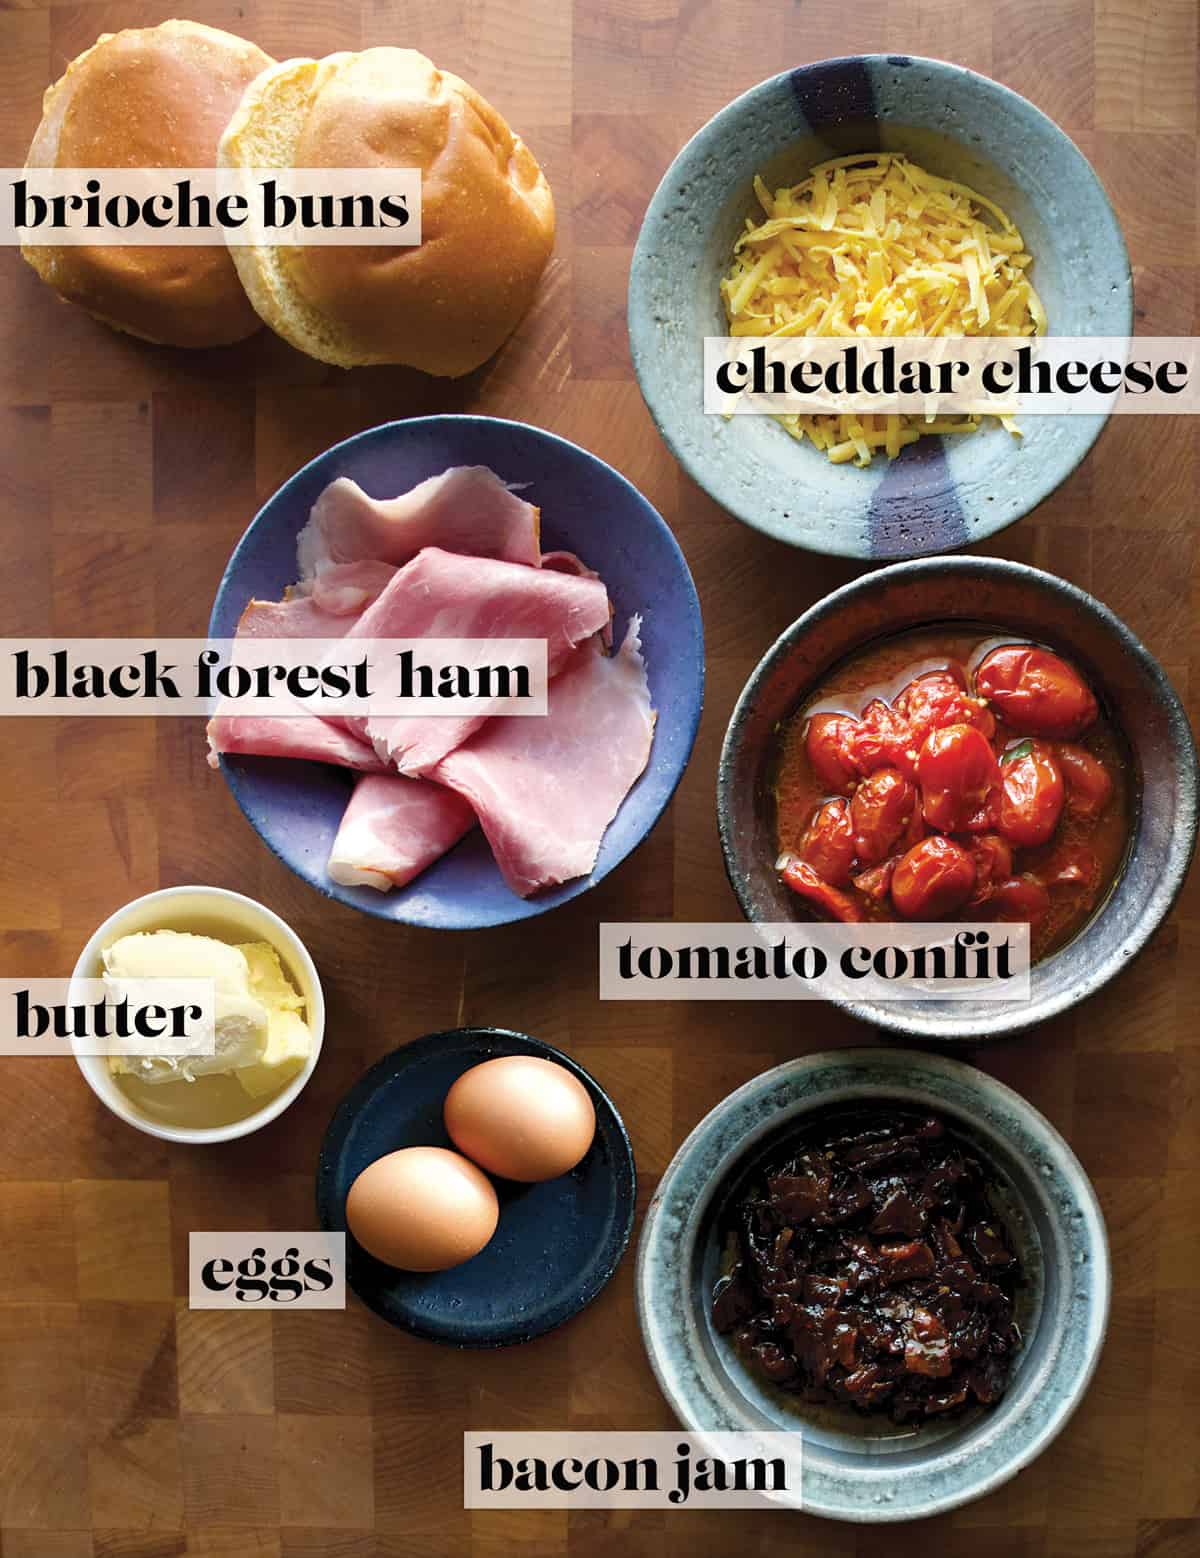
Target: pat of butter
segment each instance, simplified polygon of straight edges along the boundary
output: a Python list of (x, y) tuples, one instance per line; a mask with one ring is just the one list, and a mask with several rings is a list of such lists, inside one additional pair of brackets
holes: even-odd
[(278, 1091), (304, 1068), (312, 1052), (312, 1036), (306, 1022), (293, 1010), (276, 1009), (270, 1012), (266, 1050), (258, 1062), (239, 1067), (235, 1073), (246, 1092), (255, 1097), (261, 1097)]
[(263, 1054), (256, 1063), (239, 1067), (236, 1076), (250, 1096), (258, 1097), (277, 1092), (301, 1070), (312, 1053), (312, 1035), (302, 1015), (304, 1000), (288, 980), (275, 949), (267, 943), (241, 944), (238, 950), (246, 957), (252, 992), (268, 1007), (269, 1017), (267, 1044)]
[(174, 978), (212, 978), (218, 994), (249, 995), (249, 969), (246, 957), (240, 949), (208, 936), (163, 929), (150, 932), (138, 932), (121, 937), (102, 952), (105, 974), (113, 979)]
[(211, 978), (214, 982), (215, 1052), (212, 1056), (160, 1057), (110, 1055), (109, 1068), (114, 1074), (128, 1073), (152, 1084), (233, 1071), (260, 1062), (268, 1045), (269, 1007), (252, 992), (248, 960), (240, 950), (214, 938), (163, 929), (123, 936), (103, 952), (105, 984), (113, 988), (123, 981), (158, 977), (175, 978)]

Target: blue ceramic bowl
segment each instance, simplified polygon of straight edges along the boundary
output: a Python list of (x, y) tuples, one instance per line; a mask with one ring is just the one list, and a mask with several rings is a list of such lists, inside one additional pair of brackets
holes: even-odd
[[(803, 1507), (810, 1513), (859, 1523), (909, 1520), (946, 1512), (996, 1489), (1039, 1455), (1064, 1426), (1086, 1391), (1097, 1363), (1107, 1324), (1112, 1281), (1104, 1219), (1085, 1171), (1058, 1132), (1018, 1094), (981, 1071), (948, 1058), (900, 1049), (854, 1049), (807, 1056), (764, 1073), (725, 1098), (688, 1136), (660, 1181), (642, 1231), (636, 1276), (638, 1315), (649, 1357), (664, 1394), (684, 1427), (695, 1431), (792, 1430), (803, 1434)], [(812, 1111), (874, 1100), (910, 1104), (939, 1113), (974, 1149), (995, 1178), (988, 1194), (1011, 1234), (1025, 1274), (1015, 1314), (1023, 1336), (1007, 1390), (996, 1406), (904, 1428), (850, 1409), (808, 1405), (758, 1380), (711, 1324), (711, 1295), (721, 1269), (724, 1218), (758, 1165), (781, 1149)]]
[(298, 875), (329, 897), (381, 918), (440, 929), (467, 929), (512, 922), (537, 915), (581, 894), (608, 874), (645, 838), (669, 802), (689, 759), (700, 716), (704, 681), (703, 635), (698, 599), (684, 556), (663, 519), (626, 479), (601, 460), (562, 438), (525, 424), (478, 416), (445, 415), (384, 424), (337, 444), (305, 466), (268, 500), (236, 547), (218, 590), (208, 630), (213, 637), (230, 637), (249, 598), (278, 599), (297, 576), (296, 539), (319, 492), (337, 477), (351, 477), (375, 497), (392, 496), (453, 465), (487, 464), (507, 481), (524, 483), (523, 496), (540, 507), (543, 548), (573, 550), (600, 573), (610, 592), (618, 643), (632, 614), (642, 614), (641, 640), (657, 722), (648, 766), (605, 834), (593, 873), (523, 900), (507, 887), (479, 829), (408, 886), (384, 895), (368, 887), (342, 887), (326, 878), (326, 860), (352, 787), (349, 773), (312, 762), (225, 756), (220, 765), (238, 805), (264, 841)]
[(728, 334), (718, 286), (746, 217), (761, 214), (751, 182), (758, 171), (772, 188), (801, 181), (816, 161), (875, 149), (905, 152), (933, 173), (959, 180), (1000, 204), (1018, 225), (1034, 258), (1031, 276), (1046, 306), (1051, 334), (1127, 336), (1132, 325), (1132, 283), (1125, 243), (1104, 189), (1085, 158), (1065, 133), (1028, 101), (986, 77), (950, 63), (905, 56), (870, 55), (816, 62), (766, 80), (728, 105), (697, 133), (672, 163), (649, 206), (633, 258), (629, 292), (629, 323), (633, 360), (645, 400), (663, 436), (690, 476), (733, 515), (770, 535), (809, 550), (861, 559), (904, 558), (951, 550), (983, 539), (1021, 518), (1051, 493), (1086, 455), (1104, 423), (1103, 416), (1025, 417), (1021, 440), (994, 423), (971, 435), (920, 439), (893, 462), (877, 457), (867, 469), (833, 465), (810, 442), (799, 443), (770, 417), (711, 417), (702, 410), (702, 339)]
[(347, 1232), (345, 1205), (349, 1189), (362, 1170), (384, 1154), (412, 1146), (454, 1147), (442, 1123), (445, 1097), (453, 1083), (469, 1068), (502, 1055), (533, 1055), (562, 1065), (585, 1086), (596, 1110), (596, 1135), (585, 1157), (566, 1175), (533, 1185), (494, 1179), (502, 1209), (496, 1234), (479, 1254), (456, 1268), (436, 1273), (406, 1273), (377, 1260), (347, 1235), (348, 1283), (361, 1300), (388, 1322), (430, 1340), (460, 1347), (495, 1347), (525, 1342), (562, 1324), (589, 1303), (610, 1280), (629, 1242), (636, 1202), (636, 1170), (628, 1135), (615, 1105), (595, 1080), (569, 1056), (542, 1041), (502, 1029), (465, 1028), (425, 1036), (393, 1052), (368, 1070), (341, 1103), (322, 1142), (317, 1179), (317, 1213), (322, 1229)]

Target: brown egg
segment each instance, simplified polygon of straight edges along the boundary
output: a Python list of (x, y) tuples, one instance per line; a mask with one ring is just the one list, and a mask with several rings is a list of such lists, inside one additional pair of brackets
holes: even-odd
[(347, 1224), (358, 1243), (376, 1258), (401, 1269), (418, 1272), (439, 1271), (461, 1264), (476, 1255), (492, 1238), (499, 1216), (498, 1200), (491, 1182), (475, 1164), (447, 1148), (415, 1147), (392, 1152), (372, 1162), (353, 1182), (346, 1203)]
[(447, 1132), (460, 1150), (491, 1173), (520, 1182), (534, 1182), (558, 1177), (573, 1168), (587, 1152), (595, 1133), (595, 1111), (587, 1090), (564, 1066), (533, 1056), (515, 1055), (496, 1058), (471, 1068), (454, 1083), (445, 1100), (444, 1117)]

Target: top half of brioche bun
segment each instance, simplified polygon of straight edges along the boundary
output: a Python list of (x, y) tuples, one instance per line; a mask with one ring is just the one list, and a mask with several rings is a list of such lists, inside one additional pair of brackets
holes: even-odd
[[(101, 35), (44, 94), (42, 118), (25, 163), (29, 168), (199, 168), (215, 166), (218, 141), (246, 86), (273, 61), (256, 45), (229, 33), (189, 21), (169, 20), (157, 26)], [(254, 333), (260, 322), (245, 297), (223, 242), (202, 246), (23, 246), (24, 257), (53, 288), (115, 327), (156, 342), (195, 347), (224, 344)]]
[(472, 371), (495, 352), (526, 312), (554, 245), (554, 210), (550, 189), (534, 157), (497, 111), (466, 83), (410, 49), (380, 47), (316, 60), (295, 59), (270, 67), (251, 84), (222, 139), (218, 156), (221, 167), (416, 168), (422, 173), (422, 241), (419, 246), (282, 246), (264, 243), (232, 250), (245, 289), (263, 319), (284, 338), (313, 357), (342, 367), (394, 362), (452, 378)]

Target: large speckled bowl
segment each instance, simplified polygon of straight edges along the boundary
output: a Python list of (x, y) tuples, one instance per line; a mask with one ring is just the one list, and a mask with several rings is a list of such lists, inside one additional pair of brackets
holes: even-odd
[[(943, 1512), (991, 1492), (1031, 1462), (1061, 1430), (1088, 1387), (1104, 1340), (1111, 1291), (1108, 1246), (1102, 1214), (1082, 1167), (1058, 1132), (1017, 1093), (973, 1067), (943, 1057), (896, 1049), (850, 1049), (796, 1059), (765, 1073), (728, 1096), (690, 1134), (667, 1169), (652, 1200), (639, 1247), (636, 1280), (638, 1314), (647, 1351), (662, 1391), (684, 1427), (697, 1431), (794, 1429), (803, 1434), (803, 1506), (809, 1513), (858, 1522), (904, 1521)], [(942, 1114), (995, 1174), (992, 1203), (1008, 1227), (1027, 1278), (1016, 1307), (1023, 1340), (1006, 1393), (994, 1407), (912, 1429), (837, 1408), (809, 1406), (757, 1380), (711, 1323), (711, 1294), (722, 1269), (722, 1223), (757, 1167), (784, 1146), (811, 1111), (874, 1099), (915, 1104)]]
[(940, 1001), (844, 1002), (845, 1009), (867, 1022), (916, 1039), (958, 1042), (1000, 1038), (1056, 1015), (1094, 992), (1128, 965), (1166, 916), (1184, 880), (1196, 843), (1198, 770), (1195, 746), (1186, 713), (1162, 668), (1125, 624), (1096, 599), (1060, 578), (1015, 562), (987, 557), (944, 557), (899, 564), (874, 571), (822, 599), (781, 635), (749, 678), (730, 720), (719, 765), (717, 792), (718, 825), (730, 881), (747, 918), (754, 921), (804, 920), (807, 913), (773, 870), (777, 853), (772, 782), (780, 728), (834, 665), (876, 640), (932, 623), (967, 622), (997, 626), (1058, 648), (1082, 669), (1128, 746), (1135, 796), (1131, 842), (1118, 881), (1098, 913), (1065, 947), (1033, 967), (1029, 1002)]
[(791, 545), (854, 558), (905, 558), (956, 549), (1011, 525), (1048, 496), (1086, 455), (1104, 423), (1102, 416), (1024, 417), (1021, 440), (994, 423), (971, 435), (921, 439), (892, 462), (878, 456), (868, 469), (832, 465), (810, 442), (799, 443), (770, 417), (705, 415), (702, 406), (702, 339), (728, 333), (718, 286), (746, 217), (761, 215), (751, 182), (758, 171), (772, 188), (801, 181), (815, 163), (832, 156), (880, 149), (905, 152), (931, 172), (964, 182), (1001, 205), (1018, 225), (1034, 258), (1032, 273), (1055, 335), (1126, 336), (1132, 324), (1132, 276), (1122, 234), (1099, 178), (1067, 135), (1028, 101), (992, 80), (954, 64), (906, 56), (871, 55), (816, 62), (766, 80), (728, 105), (698, 132), (673, 161), (648, 208), (634, 256), (629, 287), (629, 327), (634, 364), (645, 400), (664, 438), (691, 477), (737, 518)]

